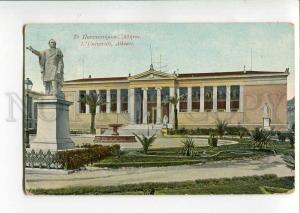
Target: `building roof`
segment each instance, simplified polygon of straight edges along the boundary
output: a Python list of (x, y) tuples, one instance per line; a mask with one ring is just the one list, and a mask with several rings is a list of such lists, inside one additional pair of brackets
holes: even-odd
[(96, 81), (106, 81), (121, 80), (126, 80), (129, 78), (127, 77), (107, 77), (103, 78), (85, 78), (72, 80), (64, 81), (67, 82), (81, 82)]
[[(184, 78), (203, 77), (212, 77), (225, 76), (246, 75), (256, 75), (275, 74), (287, 74), (288, 76), (288, 72), (284, 72), (266, 71), (245, 71), (247, 72), (241, 71), (232, 71), (230, 72), (217, 72), (197, 73), (182, 73), (177, 75), (177, 78)], [(130, 77), (106, 77), (102, 78), (89, 78), (77, 79), (65, 81), (67, 83), (83, 82), (100, 81), (108, 81), (129, 80)]]
[(282, 72), (266, 71), (245, 71), (247, 72), (241, 71), (233, 71), (229, 72), (220, 72), (202, 73), (186, 73), (178, 74), (178, 78), (196, 77), (206, 77), (223, 76), (242, 75), (265, 74), (283, 74), (286, 72)]

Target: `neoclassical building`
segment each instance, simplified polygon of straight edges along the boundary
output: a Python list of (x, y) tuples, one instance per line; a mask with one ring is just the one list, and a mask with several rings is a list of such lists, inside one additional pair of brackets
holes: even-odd
[(79, 100), (86, 94), (93, 93), (100, 94), (106, 103), (96, 108), (96, 126), (98, 129), (103, 128), (107, 128), (108, 124), (119, 123), (126, 125), (130, 125), (153, 124), (158, 126), (167, 120), (169, 124), (174, 124), (174, 110), (172, 105), (168, 101), (168, 96), (178, 95), (183, 98), (177, 106), (178, 112), (178, 121), (179, 127), (190, 128), (204, 128), (213, 127), (217, 119), (225, 120), (231, 125), (240, 125), (252, 129), (263, 124), (263, 118), (266, 111), (271, 120), (271, 127), (280, 130), (287, 130), (287, 76), (289, 75), (288, 68), (285, 72), (263, 71), (240, 71), (228, 72), (202, 73), (193, 73), (171, 74), (155, 70), (151, 64), (149, 70), (133, 76), (123, 77), (88, 78), (65, 81), (63, 89), (65, 93), (66, 99), (74, 103), (69, 109), (70, 129), (88, 129), (90, 125), (90, 112), (89, 105), (82, 104)]

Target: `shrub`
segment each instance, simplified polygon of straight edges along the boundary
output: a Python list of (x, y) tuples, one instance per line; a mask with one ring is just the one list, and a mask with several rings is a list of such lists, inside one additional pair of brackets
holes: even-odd
[(214, 129), (208, 128), (209, 129), (205, 128), (200, 128), (202, 129), (198, 128), (195, 130), (195, 134), (200, 135), (209, 135), (209, 133)]
[(287, 135), (288, 138), (292, 149), (293, 147), (294, 149), (295, 139), (295, 135), (293, 131), (290, 131)]
[(287, 135), (287, 134), (283, 132), (277, 131), (277, 136), (279, 141), (281, 142), (285, 142)]
[(215, 130), (216, 132), (219, 136), (220, 138), (224, 137), (222, 136), (225, 135), (225, 132), (228, 125), (228, 122), (224, 121), (222, 121), (218, 119), (216, 122), (216, 128)]
[(250, 133), (250, 139), (251, 141), (253, 146), (260, 149), (264, 149), (271, 148), (273, 145), (271, 138), (271, 132), (260, 128), (256, 128), (255, 130)]
[(154, 142), (156, 138), (156, 134), (154, 134), (150, 137), (147, 137), (142, 134), (142, 137), (138, 136), (137, 134), (133, 133), (140, 143), (142, 144), (144, 153), (147, 154), (149, 148)]
[(176, 134), (185, 135), (188, 133), (188, 130), (184, 128), (180, 128), (182, 129), (177, 130)]
[(248, 136), (249, 134), (248, 129), (244, 127), (238, 127), (238, 134), (241, 140), (244, 136)]
[(227, 126), (226, 130), (226, 134), (229, 135), (239, 135), (239, 127), (235, 126)]
[(212, 132), (209, 136), (208, 141), (209, 146), (213, 147), (217, 147), (218, 142), (218, 138), (215, 138), (215, 136)]
[(183, 145), (182, 149), (181, 151), (183, 155), (188, 156), (194, 156), (196, 147), (194, 143), (194, 140), (191, 138), (186, 138), (186, 139), (182, 141)]
[(112, 147), (112, 154), (118, 158), (120, 158), (121, 154), (121, 152), (120, 145), (118, 144), (114, 144)]
[(86, 165), (91, 164), (98, 161), (103, 159), (106, 157), (113, 155), (113, 151), (114, 153), (118, 147), (114, 145), (114, 146), (91, 145), (83, 145), (87, 148), (77, 149), (73, 150), (61, 151), (57, 153), (58, 162), (62, 164), (65, 169), (78, 169)]

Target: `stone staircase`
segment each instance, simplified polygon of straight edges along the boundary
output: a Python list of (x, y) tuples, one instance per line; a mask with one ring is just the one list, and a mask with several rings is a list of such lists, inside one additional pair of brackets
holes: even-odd
[[(161, 135), (161, 130), (163, 126), (164, 125), (150, 124), (129, 124), (129, 125), (122, 127), (119, 128), (118, 131), (120, 135), (132, 135), (132, 133), (134, 133), (140, 135), (144, 134), (146, 137), (148, 134), (148, 127), (149, 129), (149, 134), (150, 136), (154, 134), (159, 135)], [(108, 129), (102, 134), (105, 135), (111, 135), (112, 133), (112, 129)]]

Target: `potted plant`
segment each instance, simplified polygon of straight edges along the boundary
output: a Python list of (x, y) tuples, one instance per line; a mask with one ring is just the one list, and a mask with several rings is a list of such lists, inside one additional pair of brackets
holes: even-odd
[(217, 147), (218, 142), (218, 138), (216, 137), (215, 137), (214, 133), (210, 133), (208, 141), (209, 146), (216, 147)]

